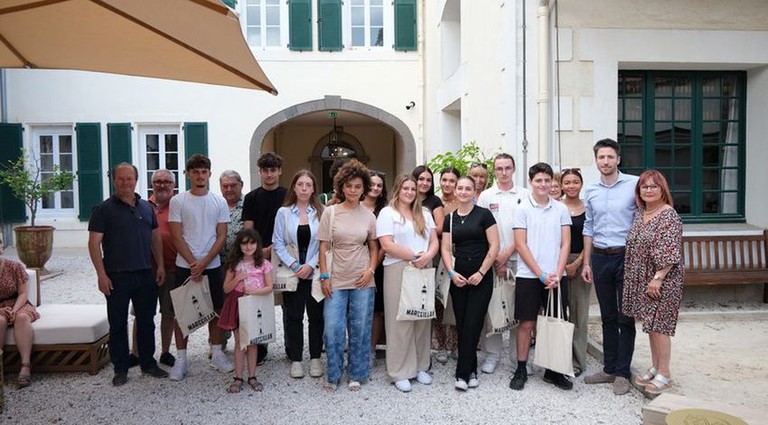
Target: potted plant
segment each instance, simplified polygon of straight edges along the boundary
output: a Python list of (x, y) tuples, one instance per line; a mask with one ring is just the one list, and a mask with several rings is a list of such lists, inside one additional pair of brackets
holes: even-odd
[[(437, 155), (427, 162), (427, 166), (437, 175), (444, 169), (448, 167), (456, 168), (462, 176), (467, 174), (470, 167), (473, 163), (482, 164), (486, 164), (486, 169), (493, 170), (493, 158), (496, 154), (489, 156), (485, 155), (475, 141), (471, 142), (462, 146), (458, 151), (454, 152), (450, 151)], [(494, 173), (490, 171), (488, 185), (493, 183)], [(435, 188), (439, 188), (438, 184)]]
[(70, 189), (75, 177), (72, 172), (60, 170), (58, 166), (54, 165), (51, 172), (43, 172), (40, 165), (40, 158), (28, 156), (22, 148), (21, 156), (17, 159), (0, 166), (0, 183), (7, 185), (14, 196), (23, 201), (30, 213), (30, 226), (23, 225), (15, 227), (15, 244), (19, 258), (28, 268), (35, 268), (45, 272), (44, 265), (51, 257), (54, 226), (37, 226), (35, 221), (41, 198), (50, 193)]

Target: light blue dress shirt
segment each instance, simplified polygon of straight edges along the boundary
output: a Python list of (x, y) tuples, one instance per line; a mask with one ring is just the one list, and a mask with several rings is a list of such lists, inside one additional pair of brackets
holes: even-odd
[(619, 173), (619, 177), (613, 185), (607, 186), (601, 180), (588, 186), (585, 191), (584, 198), (586, 209), (586, 218), (583, 230), (583, 236), (589, 236), (593, 238), (593, 246), (599, 248), (623, 247), (626, 243), (626, 238), (631, 226), (636, 208), (635, 197), (635, 190), (638, 180), (637, 176)]
[[(295, 262), (300, 260), (292, 256), (287, 249), (287, 245), (295, 245), (298, 249), (297, 232), (300, 218), (299, 209), (294, 205), (279, 208), (276, 215), (275, 224), (272, 240), (273, 246), (273, 252), (276, 252), (282, 262), (289, 267)], [(310, 204), (307, 209), (308, 219), (308, 223), (310, 227), (311, 235), (306, 257), (306, 264), (310, 265), (313, 269), (317, 269), (319, 248), (319, 242), (316, 237), (319, 226), (320, 217), (317, 216), (317, 212)]]

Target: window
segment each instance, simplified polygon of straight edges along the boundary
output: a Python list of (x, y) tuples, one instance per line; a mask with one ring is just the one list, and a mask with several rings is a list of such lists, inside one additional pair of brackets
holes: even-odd
[(745, 154), (746, 73), (741, 72), (620, 71), (618, 82), (618, 141), (622, 147), (622, 170), (636, 175), (648, 168), (655, 168), (661, 171), (669, 181), (677, 210), (687, 222), (719, 222), (744, 220)]
[[(64, 172), (76, 172), (76, 158), (74, 140), (71, 127), (41, 127), (32, 129), (32, 140), (34, 157), (39, 158), (40, 180), (48, 179), (57, 169)], [(76, 186), (73, 181), (68, 189), (57, 192), (49, 192), (41, 198), (39, 207), (39, 217), (55, 217), (70, 216), (75, 213), (76, 197)]]
[(179, 132), (179, 126), (173, 125), (167, 126), (141, 126), (139, 132), (141, 150), (140, 156), (143, 160), (143, 166), (139, 167), (140, 172), (144, 172), (145, 178), (139, 183), (147, 197), (152, 194), (151, 177), (154, 171), (161, 169), (168, 169), (174, 173), (177, 184), (176, 194), (180, 188), (184, 186), (184, 182), (180, 180), (180, 176), (183, 176), (184, 161), (179, 158), (183, 158), (181, 150)]
[(351, 0), (351, 17), (350, 21), (351, 27), (351, 46), (358, 47), (384, 46), (384, 9), (383, 0)]
[(279, 0), (246, 0), (245, 4), (246, 40), (250, 46), (264, 48), (282, 46), (281, 37), (281, 6)]

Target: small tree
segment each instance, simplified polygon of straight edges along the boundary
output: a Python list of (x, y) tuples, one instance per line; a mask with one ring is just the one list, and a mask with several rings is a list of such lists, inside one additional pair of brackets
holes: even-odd
[(48, 193), (69, 189), (75, 179), (74, 173), (61, 171), (57, 165), (53, 166), (52, 173), (47, 173), (43, 178), (39, 158), (27, 157), (23, 148), (18, 159), (0, 165), (0, 182), (8, 186), (15, 197), (23, 201), (26, 206), (30, 210), (31, 226), (35, 226), (35, 221), (40, 199)]
[(449, 167), (456, 168), (462, 176), (467, 175), (467, 173), (473, 163), (479, 163), (486, 164), (486, 167), (489, 171), (489, 185), (493, 183), (494, 174), (490, 171), (493, 169), (493, 159), (494, 155), (486, 156), (476, 142), (473, 141), (465, 145), (455, 152), (447, 152), (437, 155), (427, 162), (427, 166), (435, 173), (435, 178), (439, 180), (439, 175), (442, 170)]

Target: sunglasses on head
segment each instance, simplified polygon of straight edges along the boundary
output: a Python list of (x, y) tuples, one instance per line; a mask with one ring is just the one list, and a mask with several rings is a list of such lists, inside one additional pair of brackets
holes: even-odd
[(474, 162), (470, 164), (470, 169), (472, 168), (481, 167), (487, 170), (488, 166), (486, 163), (482, 163)]

